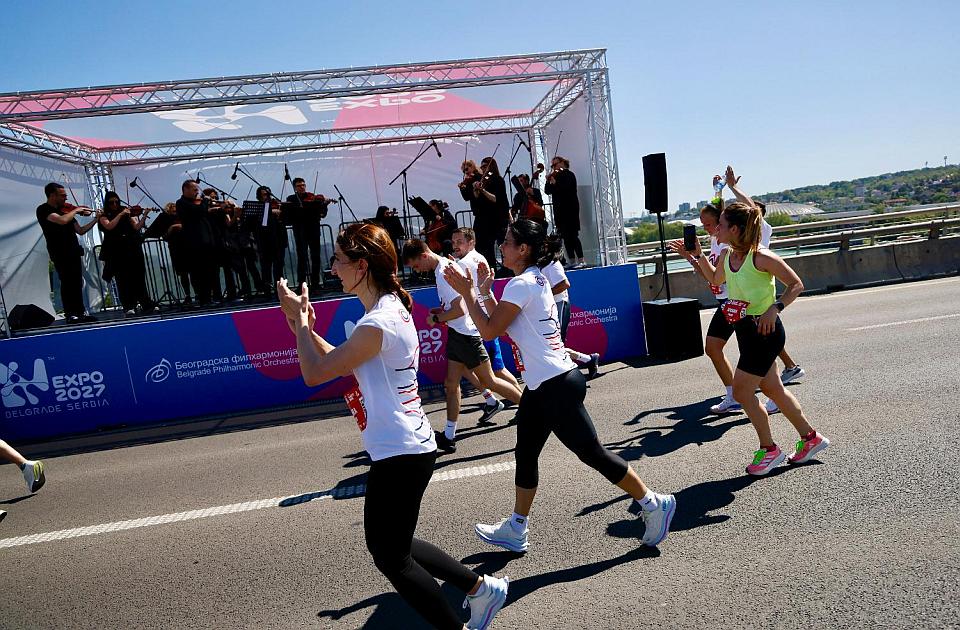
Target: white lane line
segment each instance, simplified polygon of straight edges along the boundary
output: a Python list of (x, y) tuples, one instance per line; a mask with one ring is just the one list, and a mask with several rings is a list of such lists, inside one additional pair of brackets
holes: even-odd
[[(75, 528), (0, 539), (0, 549), (113, 532), (160, 525), (277, 507), (286, 507), (314, 500), (337, 498), (351, 498), (365, 494), (366, 487), (363, 483), (355, 486), (337, 487), (332, 489), (289, 496), (257, 500), (193, 510)], [(482, 476), (514, 470), (516, 466), (515, 460), (481, 466), (438, 472), (433, 475), (431, 483)]]
[(875, 329), (893, 326), (910, 324), (922, 322), (946, 319), (960, 317), (960, 313), (951, 314), (914, 319), (891, 322), (845, 329), (847, 331), (858, 331)]

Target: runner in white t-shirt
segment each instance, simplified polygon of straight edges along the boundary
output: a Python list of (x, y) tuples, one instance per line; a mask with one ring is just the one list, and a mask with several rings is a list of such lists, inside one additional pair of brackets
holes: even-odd
[(342, 376), (354, 375), (360, 385), (345, 396), (361, 431), (363, 442), (371, 460), (365, 495), (364, 528), (367, 547), (377, 568), (388, 578), (400, 595), (434, 628), (462, 629), (464, 624), (441, 591), (437, 578), (464, 590), (471, 614), (468, 628), (487, 628), (507, 598), (508, 580), (479, 575), (433, 545), (414, 537), (422, 497), (432, 475), (437, 455), (432, 430), (421, 407), (417, 383), (419, 340), (411, 312), (413, 302), (396, 277), (397, 253), (387, 232), (375, 224), (351, 224), (337, 237), (333, 273), (340, 278), (345, 292), (358, 296), (366, 311), (345, 343), (335, 347), (313, 331), (315, 316), (305, 283), (299, 296), (291, 292), (283, 279), (276, 285), (282, 311), (296, 337), (301, 371), (306, 385), (315, 386)]
[[(571, 314), (569, 294), (570, 283), (567, 274), (559, 260), (561, 254), (562, 242), (560, 236), (548, 236), (546, 242), (547, 253), (553, 255), (555, 259), (547, 265), (542, 268), (542, 273), (547, 280), (557, 306), (561, 324), (561, 337), (565, 344)], [(585, 354), (565, 346), (565, 350), (573, 361), (577, 363), (580, 367), (588, 370), (588, 379), (594, 378), (598, 370), (600, 357), (599, 353)]]
[[(475, 531), (482, 540), (516, 552), (526, 551), (528, 547), (528, 517), (538, 487), (538, 458), (551, 432), (582, 461), (631, 495), (637, 503), (630, 505), (637, 508), (647, 522), (642, 544), (656, 546), (666, 537), (676, 504), (674, 496), (653, 493), (625, 461), (602, 446), (592, 421), (583, 405), (587, 381), (564, 350), (557, 307), (548, 283), (541, 270), (553, 257), (546, 254), (543, 227), (531, 221), (521, 218), (509, 226), (502, 246), (503, 264), (517, 274), (506, 283), (499, 303), (491, 293), (493, 279), (486, 264), (479, 267), (479, 297), (475, 293), (473, 278), (452, 265), (445, 269), (445, 276), (451, 286), (463, 297), (469, 313), (483, 337), (489, 339), (508, 333), (514, 343), (526, 384), (517, 415), (516, 474), (514, 514), (493, 525), (478, 524)], [(486, 307), (486, 314), (477, 299)]]
[[(454, 231), (452, 237), (453, 254), (455, 258), (464, 269), (470, 272), (476, 285), (477, 281), (477, 269), (480, 263), (490, 264), (475, 248), (476, 239), (473, 229), (465, 227)], [(501, 344), (499, 338), (482, 342), (490, 358), (491, 367), (497, 376), (511, 383), (519, 391), (520, 385), (517, 379), (505, 366), (502, 356)], [(485, 424), (497, 413), (505, 408), (505, 404), (496, 398), (490, 390), (483, 387), (474, 373), (471, 371), (466, 373), (465, 378), (484, 396), (483, 414), (477, 424)]]
[(432, 325), (444, 324), (448, 326), (446, 343), (447, 373), (444, 385), (447, 405), (447, 419), (444, 431), (435, 433), (437, 444), (441, 451), (452, 453), (456, 451), (456, 433), (461, 403), (460, 381), (466, 373), (473, 371), (483, 387), (492, 390), (515, 403), (519, 403), (521, 393), (518, 388), (494, 374), (482, 339), (473, 321), (463, 308), (461, 296), (449, 285), (444, 276), (445, 269), (452, 266), (462, 271), (458, 263), (432, 252), (424, 242), (418, 239), (410, 239), (403, 245), (402, 262), (418, 273), (434, 273), (440, 302), (438, 311), (431, 313), (428, 323)]

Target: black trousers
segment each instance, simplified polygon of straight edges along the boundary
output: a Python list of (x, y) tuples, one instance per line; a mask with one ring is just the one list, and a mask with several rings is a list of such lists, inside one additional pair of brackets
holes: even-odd
[(323, 261), (321, 250), (321, 234), (319, 221), (309, 223), (293, 223), (293, 233), (295, 242), (297, 259), (298, 286), (307, 281), (308, 267), (308, 252), (309, 254), (309, 273), (311, 286), (319, 286)]
[(422, 498), (432, 474), (437, 455), (435, 451), (425, 454), (396, 456), (373, 462), (369, 470), (364, 508), (364, 527), (366, 543), (376, 566), (388, 579), (401, 597), (435, 628), (461, 630), (464, 624), (442, 594), (436, 578), (450, 583), (466, 593), (476, 585), (479, 576), (432, 544), (414, 537)]
[(209, 304), (213, 298), (214, 290), (218, 291), (219, 283), (217, 262), (207, 256), (198, 253), (189, 256), (189, 276), (198, 303), (202, 305)]
[(603, 447), (599, 440), (593, 423), (583, 404), (586, 392), (586, 381), (579, 369), (574, 369), (545, 381), (535, 391), (527, 388), (523, 391), (518, 411), (515, 484), (521, 488), (532, 489), (538, 487), (538, 458), (550, 434), (554, 433), (565, 447), (577, 455), (580, 460), (603, 475), (609, 482), (616, 484), (627, 475), (628, 466), (622, 458)]
[(129, 252), (123, 259), (116, 262), (115, 269), (115, 279), (121, 303), (125, 311), (135, 309), (138, 304), (147, 309), (152, 308), (154, 303), (148, 294), (145, 275), (146, 271), (143, 255), (138, 246), (137, 250)]
[(51, 254), (51, 258), (60, 281), (60, 293), (65, 316), (81, 316), (85, 314), (85, 309), (83, 299), (82, 252), (71, 254), (55, 255)]
[(564, 244), (568, 259), (578, 259), (583, 258), (583, 250), (581, 242), (579, 238), (579, 228), (569, 227), (562, 227), (558, 225), (558, 229)]

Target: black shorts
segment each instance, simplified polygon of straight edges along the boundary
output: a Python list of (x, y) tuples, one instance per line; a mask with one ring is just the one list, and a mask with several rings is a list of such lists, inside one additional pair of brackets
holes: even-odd
[(785, 330), (778, 316), (774, 331), (768, 335), (760, 335), (758, 331), (758, 317), (746, 316), (734, 325), (740, 354), (737, 369), (759, 377), (765, 377), (779, 354), (785, 346)]
[(446, 357), (449, 361), (454, 361), (462, 364), (472, 370), (482, 363), (490, 359), (484, 347), (481, 337), (464, 335), (451, 328), (447, 328)]
[(718, 306), (710, 322), (706, 335), (708, 337), (712, 337), (728, 341), (734, 332), (734, 327), (728, 323), (722, 311), (724, 305), (727, 300), (719, 300)]

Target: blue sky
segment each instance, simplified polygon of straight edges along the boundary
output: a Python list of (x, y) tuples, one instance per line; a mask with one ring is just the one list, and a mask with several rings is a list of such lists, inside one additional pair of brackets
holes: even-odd
[(655, 151), (667, 153), (671, 205), (708, 198), (711, 176), (730, 162), (743, 176), (742, 185), (748, 192), (761, 193), (936, 164), (960, 162), (960, 35), (960, 2), (701, 2), (576, 2), (522, 3), (491, 0), (480, 3), (317, 1), (254, 2), (250, 0), (210, 3), (186, 2), (19, 0), (5, 2), (0, 10), (0, 92), (269, 72), (596, 47), (607, 47), (625, 214), (636, 214), (643, 206), (641, 156)]

